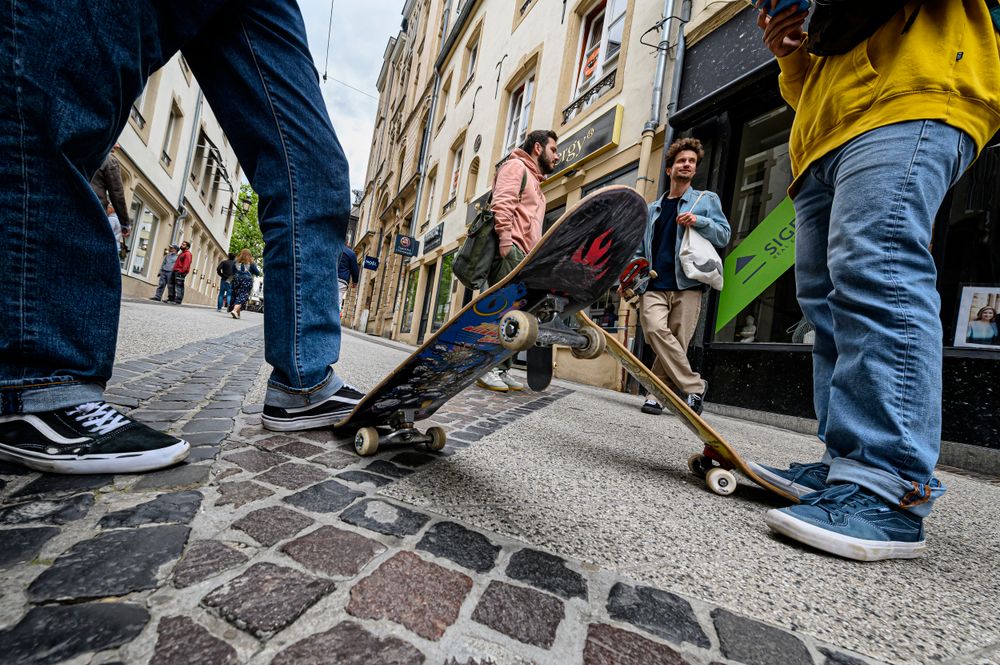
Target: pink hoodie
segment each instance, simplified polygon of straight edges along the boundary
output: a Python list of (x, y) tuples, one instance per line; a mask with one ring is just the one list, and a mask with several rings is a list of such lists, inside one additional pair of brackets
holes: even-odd
[[(495, 216), (495, 228), (501, 249), (515, 244), (527, 254), (539, 242), (545, 211), (546, 201), (540, 187), (542, 176), (534, 160), (519, 147), (512, 151), (510, 158), (499, 167), (493, 187), (492, 209)], [(524, 190), (519, 199), (522, 177), (527, 173)]]

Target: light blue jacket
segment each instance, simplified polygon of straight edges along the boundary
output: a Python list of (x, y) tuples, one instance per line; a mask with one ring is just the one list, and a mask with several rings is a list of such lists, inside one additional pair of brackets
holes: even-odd
[[(679, 198), (677, 215), (690, 211), (698, 218), (693, 228), (718, 249), (722, 249), (730, 242), (731, 230), (728, 221), (722, 210), (719, 195), (706, 190), (699, 200), (700, 190), (690, 188)], [(655, 224), (660, 214), (664, 197), (668, 196), (669, 190), (650, 205), (646, 231), (635, 258), (646, 258), (652, 264), (655, 257), (652, 247)], [(679, 256), (683, 235), (683, 227), (678, 227), (675, 249), (675, 277), (678, 285), (681, 290), (703, 285), (699, 282), (690, 279), (683, 272)]]

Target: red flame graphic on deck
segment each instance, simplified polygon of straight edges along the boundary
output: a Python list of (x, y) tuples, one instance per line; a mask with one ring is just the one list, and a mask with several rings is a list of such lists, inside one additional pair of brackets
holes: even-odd
[(586, 266), (592, 271), (602, 270), (594, 276), (595, 281), (601, 279), (607, 272), (606, 266), (610, 258), (608, 254), (611, 247), (611, 236), (614, 229), (609, 229), (593, 240), (584, 254), (584, 246), (579, 247), (572, 258), (573, 262)]

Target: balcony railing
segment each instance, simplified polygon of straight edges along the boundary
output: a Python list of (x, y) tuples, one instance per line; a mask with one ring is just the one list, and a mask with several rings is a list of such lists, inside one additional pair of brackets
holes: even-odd
[(563, 125), (567, 122), (581, 110), (587, 106), (595, 99), (601, 95), (603, 91), (612, 89), (615, 85), (617, 69), (615, 69), (598, 81), (592, 86), (580, 95), (568, 106), (562, 111)]

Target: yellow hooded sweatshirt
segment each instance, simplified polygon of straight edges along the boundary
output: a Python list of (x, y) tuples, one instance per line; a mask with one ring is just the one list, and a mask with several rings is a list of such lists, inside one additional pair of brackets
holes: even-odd
[[(937, 120), (967, 132), (981, 152), (1000, 127), (1000, 35), (993, 25), (984, 0), (912, 0), (870, 38), (843, 55), (822, 57), (809, 54), (804, 46), (788, 56), (779, 58), (781, 94), (796, 113), (792, 128), (789, 149), (794, 180), (788, 191), (794, 197), (809, 166), (816, 160), (865, 132), (887, 125), (912, 120)], [(904, 33), (904, 28), (919, 6), (919, 13)]]

